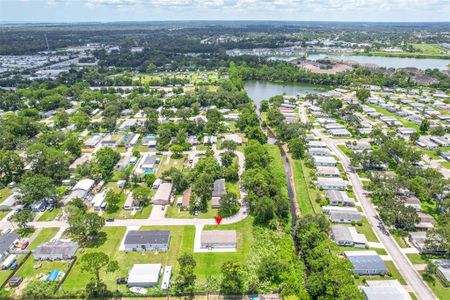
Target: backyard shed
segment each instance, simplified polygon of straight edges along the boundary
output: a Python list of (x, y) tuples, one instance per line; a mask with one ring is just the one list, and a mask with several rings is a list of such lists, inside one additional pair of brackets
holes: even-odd
[(134, 264), (128, 275), (128, 281), (127, 283), (128, 287), (149, 287), (156, 286), (158, 282), (161, 268), (161, 264)]

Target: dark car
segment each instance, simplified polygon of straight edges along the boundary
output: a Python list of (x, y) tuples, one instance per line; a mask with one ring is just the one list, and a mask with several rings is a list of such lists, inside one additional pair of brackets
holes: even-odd
[(29, 244), (29, 241), (26, 241), (22, 244), (21, 249), (21, 250), (25, 250)]
[(127, 284), (127, 278), (123, 277), (119, 278), (117, 278), (116, 281), (117, 284)]
[(14, 276), (12, 277), (8, 280), (8, 282), (9, 286), (14, 287), (16, 287), (20, 285), (22, 281), (22, 277)]
[(109, 222), (114, 222), (114, 218), (108, 218), (104, 221)]

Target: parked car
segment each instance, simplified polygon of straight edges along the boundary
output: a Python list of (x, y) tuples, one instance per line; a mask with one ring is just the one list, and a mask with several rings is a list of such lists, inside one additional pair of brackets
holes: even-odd
[(25, 250), (29, 244), (29, 241), (26, 241), (22, 244), (21, 249), (21, 250)]
[(117, 278), (116, 281), (117, 284), (127, 284), (127, 278), (123, 277), (119, 278)]
[(108, 218), (104, 221), (109, 222), (114, 222), (114, 218)]
[(20, 285), (22, 281), (22, 277), (16, 276), (12, 276), (14, 277), (11, 277), (8, 281), (9, 286), (12, 287), (16, 287)]

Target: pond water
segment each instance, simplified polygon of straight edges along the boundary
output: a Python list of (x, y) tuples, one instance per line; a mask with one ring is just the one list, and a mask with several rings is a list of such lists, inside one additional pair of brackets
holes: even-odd
[(340, 60), (353, 60), (358, 62), (362, 64), (375, 64), (381, 67), (392, 68), (400, 68), (413, 67), (424, 70), (427, 69), (432, 69), (447, 70), (450, 63), (450, 60), (446, 59), (417, 58), (395, 57), (371, 56), (340, 55), (323, 54), (310, 54), (307, 59), (314, 60), (320, 59), (326, 57), (334, 58)]
[(303, 84), (299, 83), (287, 84), (282, 84), (264, 81), (246, 81), (244, 86), (248, 96), (252, 99), (254, 103), (258, 106), (262, 100), (266, 100), (271, 97), (284, 94), (291, 95), (303, 94), (312, 93), (319, 93), (325, 91), (326, 89), (322, 87), (318, 86)]

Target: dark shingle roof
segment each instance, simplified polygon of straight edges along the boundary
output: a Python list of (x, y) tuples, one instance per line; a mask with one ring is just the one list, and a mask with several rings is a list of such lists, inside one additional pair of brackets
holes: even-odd
[(125, 240), (125, 244), (166, 244), (169, 242), (170, 235), (170, 231), (166, 230), (160, 230), (142, 231), (138, 231), (132, 230), (127, 233)]

